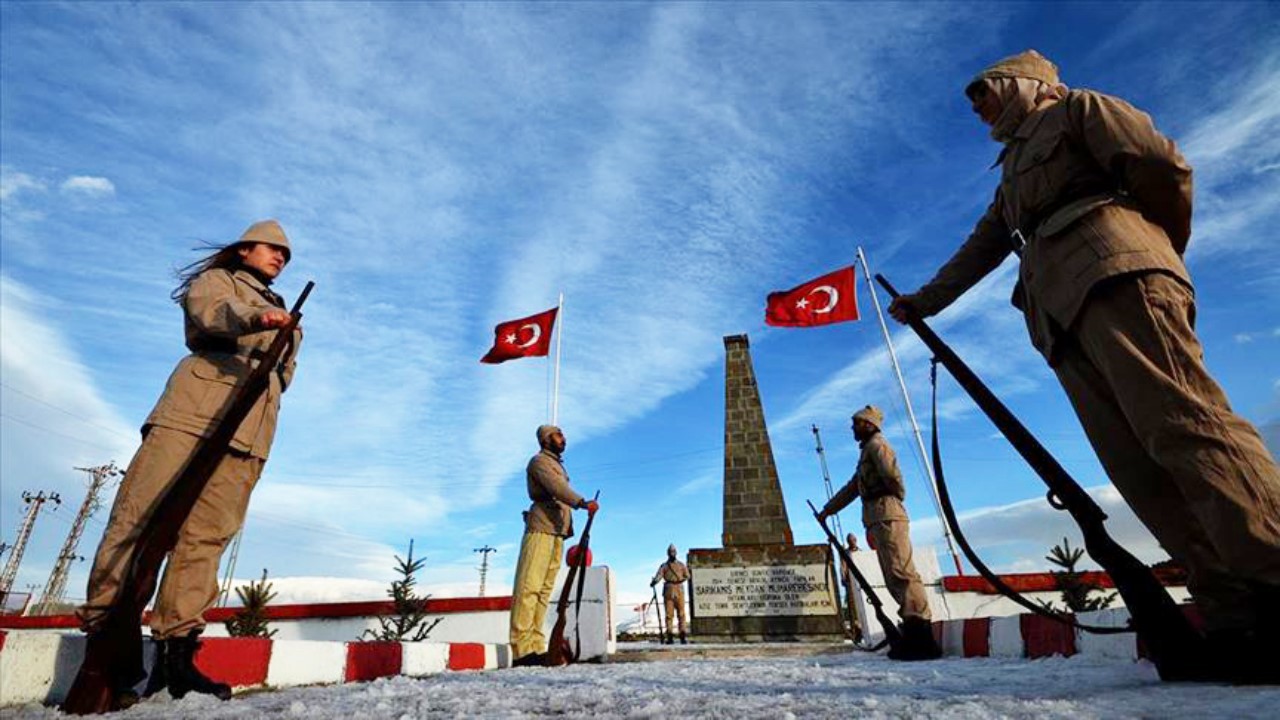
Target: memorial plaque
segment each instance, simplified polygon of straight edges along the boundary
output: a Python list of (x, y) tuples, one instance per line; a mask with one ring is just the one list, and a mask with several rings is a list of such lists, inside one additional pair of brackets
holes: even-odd
[(761, 616), (790, 616), (832, 614), (836, 608), (828, 576), (828, 567), (823, 565), (777, 565), (709, 568), (702, 569), (693, 585), (694, 613), (702, 617)]

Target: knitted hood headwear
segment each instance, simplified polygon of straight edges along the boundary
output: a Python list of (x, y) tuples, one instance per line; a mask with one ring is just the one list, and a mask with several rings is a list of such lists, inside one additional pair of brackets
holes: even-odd
[(884, 418), (882, 411), (872, 405), (868, 405), (854, 413), (853, 419), (857, 420), (860, 419), (872, 424), (878, 429), (882, 429)]
[(672, 558), (675, 558), (678, 553), (676, 546), (671, 543), (667, 549), (667, 555)]
[(267, 219), (253, 224), (247, 228), (238, 240), (236, 244), (247, 243), (259, 243), (283, 248), (287, 262), (291, 257), (291, 250), (288, 239), (278, 221), (271, 219)]
[(561, 431), (559, 427), (555, 425), (545, 424), (538, 427), (536, 431), (536, 436), (540, 446), (545, 446), (547, 441), (553, 433)]
[(966, 86), (965, 94), (970, 96), (975, 86), (988, 79), (1003, 78), (1026, 78), (1035, 80), (1054, 86), (1061, 84), (1057, 66), (1035, 50), (1030, 50), (999, 60), (978, 73)]

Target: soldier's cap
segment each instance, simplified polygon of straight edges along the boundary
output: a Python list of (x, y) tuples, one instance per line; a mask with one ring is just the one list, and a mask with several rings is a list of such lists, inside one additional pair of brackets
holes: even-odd
[(872, 424), (878, 429), (882, 429), (884, 418), (882, 411), (872, 405), (868, 405), (863, 408), (855, 412), (852, 417), (855, 420), (861, 419)]
[(536, 436), (540, 446), (545, 445), (552, 434), (556, 432), (562, 432), (558, 426), (549, 424), (539, 425), (536, 431)]
[(254, 223), (246, 229), (239, 239), (236, 244), (249, 243), (259, 243), (283, 248), (287, 262), (291, 257), (291, 250), (288, 239), (280, 223), (274, 219), (269, 219)]
[(987, 80), (997, 78), (1027, 78), (1037, 80), (1050, 85), (1058, 85), (1060, 81), (1057, 66), (1035, 50), (1031, 48), (1021, 53), (1001, 59), (978, 73), (965, 87), (965, 95), (971, 97), (978, 86)]

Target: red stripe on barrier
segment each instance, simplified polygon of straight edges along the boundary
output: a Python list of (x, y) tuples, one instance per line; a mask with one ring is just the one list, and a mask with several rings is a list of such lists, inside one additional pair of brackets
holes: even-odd
[(1048, 657), (1054, 655), (1072, 656), (1076, 653), (1074, 628), (1038, 615), (1025, 614), (1020, 616), (1020, 628), (1024, 646), (1024, 656), (1030, 658)]
[(0, 652), (2, 652), (7, 634), (5, 631), (0, 631)]
[(366, 681), (378, 678), (399, 675), (402, 665), (402, 646), (400, 642), (377, 641), (373, 642), (353, 642), (347, 644), (347, 657), (344, 677), (346, 682)]
[(449, 643), (448, 670), (468, 670), (485, 668), (485, 645), (477, 643)]
[(990, 618), (973, 618), (964, 620), (963, 633), (963, 657), (988, 657), (990, 653)]
[[(268, 620), (290, 620), (395, 615), (397, 611), (392, 601), (371, 601), (367, 602), (306, 604), (268, 606), (263, 612)], [(511, 596), (429, 599), (424, 610), (429, 614), (440, 614), (494, 612), (509, 612), (511, 605)], [(81, 622), (75, 615), (56, 615), (52, 616), (0, 616), (0, 628), (23, 629), (72, 629), (81, 627)], [(208, 623), (221, 623), (231, 618), (241, 608), (213, 608), (203, 615)], [(148, 622), (149, 612), (142, 617), (140, 624)]]
[(235, 687), (256, 686), (265, 684), (271, 655), (272, 641), (267, 638), (202, 638), (194, 662), (209, 677)]
[[(1003, 574), (999, 578), (1017, 592), (1053, 592), (1059, 590), (1057, 579), (1052, 572), (1035, 573)], [(1000, 594), (992, 584), (980, 576), (944, 576), (941, 583), (946, 592), (972, 592), (984, 594)], [(1186, 582), (1186, 574), (1175, 569), (1152, 569), (1153, 574), (1164, 586), (1183, 586)], [(1107, 573), (1098, 571), (1088, 571), (1081, 574), (1083, 581), (1108, 589), (1115, 588), (1113, 580)]]

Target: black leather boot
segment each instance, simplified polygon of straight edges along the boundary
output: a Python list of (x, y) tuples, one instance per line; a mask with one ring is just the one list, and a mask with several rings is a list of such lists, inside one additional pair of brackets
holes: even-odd
[(174, 699), (180, 699), (190, 692), (212, 695), (222, 700), (229, 700), (232, 694), (230, 687), (226, 684), (215, 681), (202, 674), (194, 664), (194, 655), (199, 645), (198, 636), (200, 631), (192, 631), (188, 636), (168, 639), (162, 642), (166, 645), (163, 651), (165, 672), (169, 693)]
[(896, 647), (891, 647), (888, 656), (893, 660), (910, 661), (930, 660), (940, 658), (942, 654), (941, 649), (933, 638), (931, 621), (913, 617), (903, 621), (900, 627), (902, 642)]
[(683, 646), (688, 644), (686, 633), (682, 632), (681, 632), (679, 636), (680, 638), (680, 642)]

